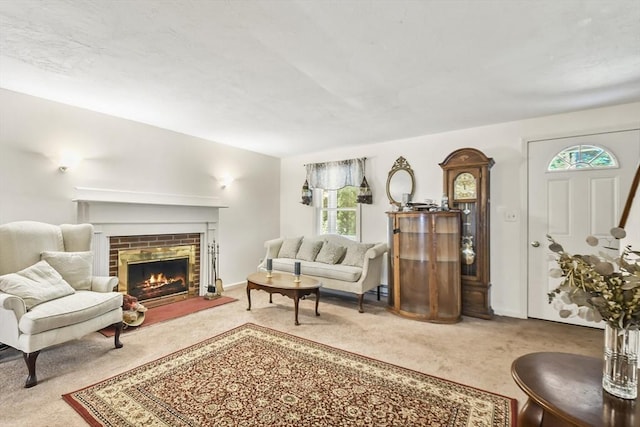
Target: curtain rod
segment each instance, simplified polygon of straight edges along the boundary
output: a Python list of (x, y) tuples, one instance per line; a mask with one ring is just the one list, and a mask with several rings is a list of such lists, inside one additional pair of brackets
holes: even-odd
[[(360, 158), (351, 159), (343, 160), (335, 160), (334, 162), (346, 161), (353, 160), (367, 160), (367, 157), (362, 157)], [(330, 162), (320, 162), (316, 163), (310, 163), (313, 164), (317, 164), (328, 163)], [(303, 164), (305, 167), (311, 164)]]

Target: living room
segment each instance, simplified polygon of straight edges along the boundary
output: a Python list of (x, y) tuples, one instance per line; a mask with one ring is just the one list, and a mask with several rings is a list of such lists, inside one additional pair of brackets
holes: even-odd
[[(178, 197), (189, 199), (185, 206), (200, 198), (218, 209), (216, 218), (212, 218), (216, 241), (220, 246), (220, 272), (227, 288), (244, 289), (248, 273), (254, 272), (264, 253), (264, 242), (279, 236), (312, 236), (316, 234), (316, 209), (300, 203), (301, 187), (306, 177), (305, 164), (366, 157), (366, 177), (373, 193), (373, 203), (360, 205), (360, 241), (365, 242), (387, 242), (389, 201), (386, 196), (387, 176), (398, 156), (406, 158), (415, 173), (415, 201), (441, 200), (444, 176), (439, 165), (453, 150), (473, 146), (495, 160), (491, 173), (491, 305), (497, 317), (528, 319), (529, 193), (537, 187), (528, 179), (528, 153), (530, 142), (546, 139), (638, 129), (640, 115), (639, 58), (624, 58), (632, 63), (623, 91), (617, 87), (625, 83), (612, 78), (570, 87), (576, 98), (564, 98), (553, 114), (540, 114), (547, 99), (564, 96), (567, 79), (529, 99), (527, 114), (497, 121), (480, 117), (470, 121), (461, 113), (460, 121), (433, 132), (403, 133), (382, 138), (364, 128), (356, 145), (334, 144), (308, 151), (294, 142), (289, 150), (278, 145), (277, 130), (265, 127), (262, 142), (256, 129), (235, 137), (254, 140), (270, 149), (245, 149), (227, 145), (221, 137), (209, 139), (177, 131), (172, 115), (188, 116), (189, 109), (176, 100), (183, 111), (171, 111), (171, 94), (146, 95), (143, 102), (132, 88), (119, 89), (115, 78), (95, 93), (82, 94), (84, 109), (66, 101), (64, 94), (44, 91), (58, 81), (61, 89), (68, 83), (64, 74), (49, 73), (46, 80), (33, 79), (32, 86), (25, 86), (27, 77), (33, 73), (35, 60), (19, 64), (15, 56), (2, 53), (0, 68), (0, 198), (0, 224), (25, 220), (39, 221), (53, 224), (76, 223), (83, 214), (80, 201), (88, 190), (109, 191), (117, 204), (129, 196), (150, 201), (151, 208), (162, 210)], [(113, 106), (101, 105), (101, 97), (107, 91), (122, 92), (121, 114), (110, 113)], [(627, 243), (640, 245), (640, 215), (629, 216)], [(60, 170), (61, 153), (69, 150), (80, 160), (64, 172)], [(151, 125), (151, 110), (166, 118), (166, 126)], [(451, 109), (451, 104), (472, 102), (464, 97), (442, 102), (442, 108)], [(629, 15), (638, 16), (638, 6), (628, 1)], [(479, 92), (501, 91), (499, 81)], [(217, 136), (238, 129), (233, 122)], [(516, 101), (525, 92), (513, 92), (511, 101)], [(387, 284), (385, 268), (379, 282)], [(434, 106), (433, 115), (439, 117), (439, 105)], [(110, 368), (112, 376), (118, 373), (115, 366)], [(47, 357), (40, 357), (44, 368)], [(194, 112), (194, 120), (203, 118)], [(366, 296), (374, 304), (375, 296)], [(222, 324), (213, 329), (221, 332)]]

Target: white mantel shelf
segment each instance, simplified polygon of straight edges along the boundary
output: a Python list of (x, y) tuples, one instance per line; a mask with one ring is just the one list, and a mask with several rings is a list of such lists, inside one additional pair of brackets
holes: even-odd
[(219, 198), (215, 197), (159, 193), (126, 191), (109, 189), (81, 187), (76, 187), (76, 196), (72, 201), (80, 203), (108, 203), (131, 204), (157, 205), (172, 206), (202, 207), (223, 208), (229, 207), (221, 204)]

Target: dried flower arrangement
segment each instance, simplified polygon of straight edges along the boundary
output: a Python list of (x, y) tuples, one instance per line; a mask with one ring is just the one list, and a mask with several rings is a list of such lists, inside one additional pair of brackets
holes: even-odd
[[(557, 261), (559, 268), (554, 268), (549, 272), (552, 277), (563, 278), (561, 284), (549, 294), (549, 303), (553, 303), (562, 318), (577, 316), (588, 321), (598, 322), (604, 319), (612, 328), (640, 328), (640, 252), (632, 250), (629, 245), (618, 255), (616, 249), (608, 248), (610, 252), (615, 252), (617, 256), (613, 256), (601, 251), (596, 255), (571, 255), (550, 236), (546, 235), (550, 242), (549, 249), (557, 254)], [(627, 236), (624, 229), (616, 227), (610, 231), (614, 239), (621, 239)], [(590, 246), (598, 246), (599, 239), (590, 235), (586, 240)]]

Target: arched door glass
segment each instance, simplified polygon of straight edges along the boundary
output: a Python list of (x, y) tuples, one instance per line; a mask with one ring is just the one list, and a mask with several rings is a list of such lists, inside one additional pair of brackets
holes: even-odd
[(548, 172), (586, 169), (617, 168), (618, 162), (614, 154), (602, 147), (593, 145), (575, 145), (564, 149), (554, 156), (550, 162), (547, 169)]

